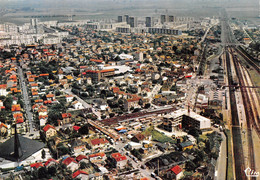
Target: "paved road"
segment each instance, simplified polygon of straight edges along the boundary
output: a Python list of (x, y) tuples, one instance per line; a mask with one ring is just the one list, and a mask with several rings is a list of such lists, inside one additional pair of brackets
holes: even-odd
[(18, 65), (18, 75), (20, 80), (20, 84), (22, 92), (24, 102), (24, 106), (27, 117), (28, 122), (29, 126), (29, 132), (31, 133), (35, 133), (39, 131), (35, 131), (33, 125), (34, 121), (33, 123), (33, 115), (31, 111), (31, 103), (29, 98), (27, 89), (25, 80), (23, 74), (23, 70)]
[(226, 178), (226, 171), (227, 165), (226, 167), (227, 159), (227, 150), (226, 141), (226, 137), (222, 131), (221, 134), (223, 140), (221, 144), (219, 156), (218, 158), (216, 167), (215, 172), (216, 172), (215, 175), (215, 180), (222, 180)]
[(86, 108), (91, 108), (93, 113), (97, 116), (100, 121), (101, 119), (101, 114), (98, 110), (97, 112), (96, 109), (92, 107), (93, 106), (89, 104), (85, 102), (85, 101), (75, 94), (71, 92), (71, 89), (63, 89), (60, 91), (62, 91), (68, 94), (74, 95), (81, 104), (82, 102), (83, 107)]
[[(127, 159), (130, 161), (134, 168), (139, 169), (140, 171), (141, 177), (146, 177), (150, 179), (154, 179), (151, 177), (151, 173), (154, 171), (148, 169), (144, 169), (140, 168), (142, 164), (143, 166), (145, 163), (144, 161), (142, 162), (138, 160), (134, 160), (130, 157), (134, 157), (132, 155), (131, 156), (129, 151), (129, 155), (126, 155)], [(118, 142), (117, 143), (114, 147), (119, 152), (123, 154), (125, 153), (125, 149), (124, 151), (123, 148), (126, 144), (127, 143)], [(136, 157), (135, 159), (137, 159)]]
[(151, 97), (154, 97), (157, 93), (158, 95), (158, 93), (160, 90), (162, 86), (160, 84), (156, 84), (153, 89), (149, 96), (148, 97), (148, 98), (151, 104), (153, 98)]

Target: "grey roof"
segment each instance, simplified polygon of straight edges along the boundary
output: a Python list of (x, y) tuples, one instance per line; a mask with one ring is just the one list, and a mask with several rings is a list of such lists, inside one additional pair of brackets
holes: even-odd
[(33, 154), (42, 149), (45, 145), (44, 143), (24, 137), (20, 135), (18, 135), (19, 140), (22, 153), (21, 157), (19, 157), (19, 160), (14, 154), (14, 146), (15, 136), (11, 137), (10, 139), (1, 144), (0, 145), (0, 157), (11, 161), (21, 161), (29, 157)]
[(185, 147), (192, 145), (193, 145), (191, 141), (188, 141), (180, 143), (180, 145), (182, 148)]

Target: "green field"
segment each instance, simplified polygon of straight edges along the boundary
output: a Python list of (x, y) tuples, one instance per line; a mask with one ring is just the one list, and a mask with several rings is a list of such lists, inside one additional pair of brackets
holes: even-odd
[(157, 142), (164, 143), (168, 142), (173, 143), (175, 142), (172, 138), (167, 136), (160, 132), (156, 130), (155, 130), (153, 126), (150, 127), (143, 132), (143, 134), (147, 136), (151, 135), (152, 136), (152, 140)]

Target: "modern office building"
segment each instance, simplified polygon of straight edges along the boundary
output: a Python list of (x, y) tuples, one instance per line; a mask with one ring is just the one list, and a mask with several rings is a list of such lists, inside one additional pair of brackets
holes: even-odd
[(152, 17), (146, 17), (145, 19), (145, 23), (146, 27), (153, 27), (154, 25), (154, 18)]
[(169, 16), (167, 15), (161, 15), (160, 21), (162, 25), (163, 24), (167, 22), (169, 22)]
[(175, 22), (175, 17), (171, 15), (169, 17), (169, 22)]
[(123, 22), (127, 22), (125, 23), (129, 24), (129, 15), (124, 15), (123, 18)]
[(118, 16), (118, 22), (123, 22), (123, 16)]
[(198, 114), (194, 112), (184, 109), (180, 109), (172, 113), (164, 118), (163, 121), (162, 125), (159, 127), (167, 131), (172, 132), (176, 127), (180, 128), (184, 128), (188, 130), (191, 129), (199, 129), (197, 130), (209, 129), (211, 126), (211, 120)]
[(130, 17), (129, 20), (130, 27), (137, 27), (137, 17)]

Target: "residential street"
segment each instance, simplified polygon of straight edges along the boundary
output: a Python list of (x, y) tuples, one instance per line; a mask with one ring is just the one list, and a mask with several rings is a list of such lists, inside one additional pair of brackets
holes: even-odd
[(87, 103), (82, 99), (78, 96), (71, 92), (71, 89), (62, 89), (62, 91), (68, 94), (73, 95), (75, 96), (80, 103), (82, 103), (83, 107), (86, 108), (91, 108), (93, 113), (98, 117), (98, 120), (102, 119), (101, 118), (101, 114), (98, 110), (97, 112), (96, 109), (92, 107), (93, 106)]
[(31, 111), (31, 103), (29, 98), (26, 84), (21, 67), (18, 66), (18, 75), (20, 80), (20, 84), (22, 92), (24, 103), (24, 107), (26, 114), (29, 126), (29, 131), (32, 135), (32, 133), (34, 134), (39, 132), (37, 131), (35, 131), (33, 121), (33, 115)]

